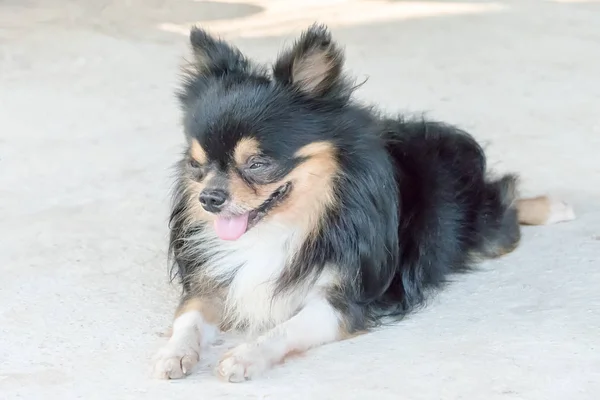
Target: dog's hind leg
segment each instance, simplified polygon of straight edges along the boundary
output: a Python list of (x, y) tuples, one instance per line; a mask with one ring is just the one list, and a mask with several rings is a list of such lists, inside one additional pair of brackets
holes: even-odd
[(533, 198), (525, 198), (517, 200), (516, 205), (519, 223), (523, 225), (547, 225), (561, 222), (570, 221), (575, 219), (575, 214), (573, 208), (568, 204), (562, 201), (545, 196), (540, 196)]
[(506, 175), (497, 180), (487, 181), (484, 196), (479, 213), (477, 228), (480, 238), (479, 242), (476, 246), (476, 250), (472, 254), (477, 258), (495, 258), (510, 253), (518, 246), (521, 236), (518, 218), (518, 213), (515, 207), (517, 195), (517, 177), (512, 175)]
[(545, 196), (541, 196), (533, 198), (518, 198), (516, 189), (517, 183), (517, 177), (507, 174), (498, 180), (488, 181), (486, 185), (486, 193), (479, 219), (478, 230), (481, 236), (481, 240), (473, 254), (479, 258), (496, 258), (512, 252), (519, 244), (521, 235), (520, 230), (520, 225), (546, 225), (575, 219), (575, 215), (571, 206), (561, 201)]

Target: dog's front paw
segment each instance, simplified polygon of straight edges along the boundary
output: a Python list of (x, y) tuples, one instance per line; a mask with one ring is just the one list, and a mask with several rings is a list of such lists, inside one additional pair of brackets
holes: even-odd
[(236, 383), (251, 379), (257, 376), (269, 368), (271, 363), (264, 353), (259, 345), (255, 344), (243, 344), (235, 348), (225, 354), (219, 363), (217, 369), (217, 373), (222, 379)]
[(154, 358), (154, 363), (153, 374), (156, 378), (163, 379), (177, 379), (182, 378), (191, 372), (192, 368), (199, 362), (199, 348), (192, 345), (186, 345), (169, 343), (158, 351)]

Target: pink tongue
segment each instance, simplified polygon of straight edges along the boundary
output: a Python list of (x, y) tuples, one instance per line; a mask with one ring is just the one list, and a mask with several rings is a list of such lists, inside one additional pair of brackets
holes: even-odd
[(214, 223), (216, 232), (219, 238), (226, 240), (236, 240), (240, 238), (247, 230), (248, 221), (249, 213), (244, 214), (230, 218), (218, 217)]

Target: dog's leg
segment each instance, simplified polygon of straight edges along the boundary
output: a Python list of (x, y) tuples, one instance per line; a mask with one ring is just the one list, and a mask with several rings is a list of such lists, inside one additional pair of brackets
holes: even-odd
[(177, 379), (189, 374), (193, 366), (198, 363), (201, 349), (213, 341), (219, 328), (217, 328), (222, 310), (220, 302), (214, 299), (204, 299), (192, 297), (183, 299), (176, 312), (170, 339), (164, 347), (158, 351), (154, 358), (154, 374), (157, 378), (170, 379)]
[(538, 196), (540, 197), (521, 199), (517, 200), (517, 207), (519, 223), (525, 225), (544, 225), (573, 220), (575, 219), (575, 214), (573, 208), (568, 204), (562, 201), (544, 196)]
[(253, 378), (273, 365), (282, 362), (287, 355), (305, 351), (314, 347), (343, 338), (339, 314), (324, 297), (314, 297), (292, 318), (269, 331), (254, 341), (237, 346), (224, 355), (217, 368), (217, 374), (222, 378), (231, 382), (239, 382)]

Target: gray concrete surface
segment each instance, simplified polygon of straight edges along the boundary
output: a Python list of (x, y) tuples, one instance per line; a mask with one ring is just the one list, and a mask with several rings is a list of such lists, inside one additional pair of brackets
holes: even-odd
[[(3, 0), (0, 5), (0, 399), (174, 399), (178, 398), (361, 399), (599, 399), (600, 381), (600, 3), (593, 1), (400, 2), (365, 1), (310, 3), (298, 12), (298, 2), (255, 1), (245, 5), (186, 1)], [(150, 357), (166, 339), (159, 337), (169, 326), (177, 292), (167, 281), (166, 250), (168, 192), (172, 166), (183, 142), (174, 95), (180, 57), (185, 54), (187, 23), (201, 20), (223, 29), (248, 54), (267, 61), (311, 18), (331, 23), (336, 38), (346, 44), (349, 68), (360, 78), (370, 77), (358, 94), (390, 111), (421, 112), (462, 125), (486, 144), (494, 168), (521, 172), (525, 194), (550, 193), (573, 203), (579, 219), (550, 227), (526, 228), (521, 248), (501, 260), (485, 263), (479, 272), (461, 277), (421, 312), (393, 327), (318, 349), (275, 369), (259, 380), (236, 385), (219, 382), (209, 368), (219, 353), (240, 338), (230, 337), (210, 351), (204, 364), (183, 382), (156, 381), (149, 377)]]

